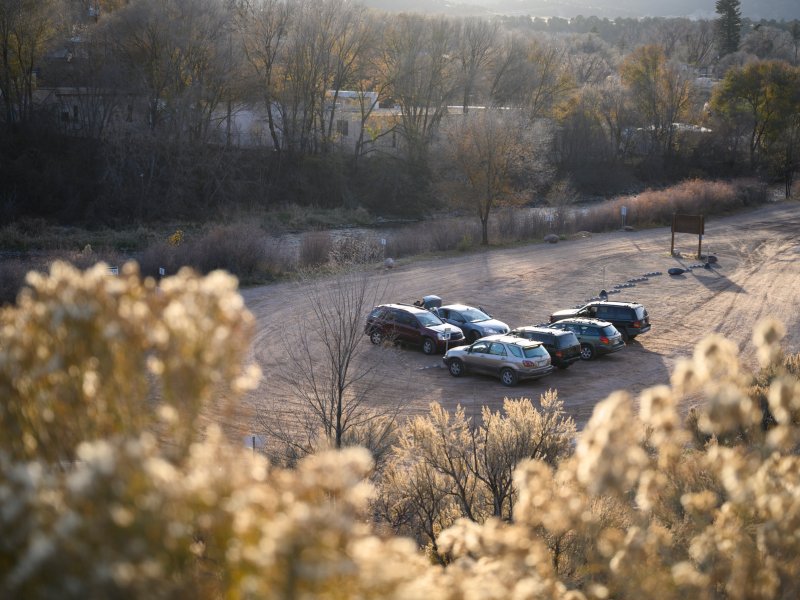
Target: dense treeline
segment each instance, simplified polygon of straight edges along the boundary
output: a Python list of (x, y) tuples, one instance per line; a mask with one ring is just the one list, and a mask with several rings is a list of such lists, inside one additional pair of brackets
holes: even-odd
[(232, 211), (269, 209), (287, 203), (325, 207), (362, 206), (376, 214), (418, 215), (454, 197), (451, 182), (473, 179), (472, 173), (454, 173), (447, 136), (439, 136), (442, 124), (496, 108), (513, 109), (514, 121), (505, 130), (523, 128), (537, 137), (536, 177), (522, 177), (523, 164), (497, 187), (514, 190), (515, 202), (534, 202), (553, 186), (591, 194), (617, 193), (694, 176), (754, 173), (785, 181), (788, 196), (798, 161), (798, 58), (800, 23), (742, 21), (737, 50), (722, 44), (717, 22), (682, 19), (464, 19), (381, 14), (346, 0), (138, 0), (132, 1), (4, 0), (0, 6), (0, 121), (0, 217), (5, 222), (32, 215), (62, 222), (113, 223), (180, 218), (217, 218)]

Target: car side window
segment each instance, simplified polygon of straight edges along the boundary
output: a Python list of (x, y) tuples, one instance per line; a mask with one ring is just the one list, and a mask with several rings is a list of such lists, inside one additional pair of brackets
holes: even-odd
[(451, 311), (450, 316), (451, 319), (459, 323), (464, 323), (465, 321), (464, 317), (459, 313), (455, 311)]
[(515, 356), (519, 358), (523, 358), (522, 350), (517, 346), (512, 344), (508, 346), (508, 350)]
[(493, 342), (490, 347), (489, 354), (495, 355), (502, 356), (506, 354), (505, 347), (502, 343)]
[(449, 309), (439, 308), (438, 308), (436, 313), (440, 318), (445, 319), (449, 319), (450, 317), (450, 313)]
[(398, 322), (403, 325), (411, 326), (415, 326), (418, 324), (415, 318), (407, 313), (400, 313), (398, 316)]
[(473, 353), (487, 353), (489, 349), (489, 344), (486, 342), (480, 342), (480, 341), (473, 344), (470, 351)]

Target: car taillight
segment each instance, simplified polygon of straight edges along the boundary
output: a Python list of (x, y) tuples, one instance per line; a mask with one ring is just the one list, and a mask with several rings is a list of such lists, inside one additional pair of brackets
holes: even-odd
[(610, 342), (609, 338), (604, 336), (601, 336), (600, 338), (600, 342), (604, 344), (609, 344)]
[(637, 320), (632, 323), (632, 327), (635, 328), (641, 328), (641, 322)]
[(560, 358), (561, 356), (562, 358), (563, 354), (560, 350), (558, 351), (556, 351), (555, 356)]

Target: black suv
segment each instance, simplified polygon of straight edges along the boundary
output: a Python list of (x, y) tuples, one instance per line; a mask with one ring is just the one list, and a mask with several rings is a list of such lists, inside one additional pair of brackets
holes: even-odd
[(616, 352), (624, 348), (625, 344), (620, 333), (611, 323), (595, 319), (581, 318), (565, 318), (550, 325), (551, 328), (574, 332), (581, 345), (581, 359), (590, 360), (600, 355)]
[(580, 359), (581, 351), (581, 344), (573, 332), (541, 326), (524, 326), (513, 329), (509, 335), (528, 339), (540, 342), (550, 354), (552, 365), (564, 370)]
[(426, 309), (411, 305), (401, 304), (386, 304), (374, 307), (367, 318), (364, 333), (369, 336), (372, 343), (377, 345), (387, 340), (421, 346), (424, 353), (429, 355), (438, 350), (444, 351), (449, 346), (461, 345), (465, 339), (462, 330), (455, 326), (443, 323), (438, 317)]
[(594, 301), (576, 309), (563, 310), (553, 313), (550, 317), (551, 324), (566, 318), (583, 317), (597, 319), (609, 322), (621, 333), (625, 341), (633, 339), (637, 336), (650, 330), (651, 326), (647, 311), (642, 304), (630, 302), (600, 301)]

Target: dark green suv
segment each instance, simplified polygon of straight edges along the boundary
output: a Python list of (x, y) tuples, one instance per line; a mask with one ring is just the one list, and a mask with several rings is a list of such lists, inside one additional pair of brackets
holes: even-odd
[(600, 301), (593, 301), (579, 308), (557, 311), (550, 316), (550, 322), (554, 323), (567, 318), (582, 317), (603, 320), (611, 323), (622, 335), (624, 341), (632, 340), (639, 335), (648, 332), (651, 327), (648, 313), (642, 304), (630, 302)]
[(551, 324), (551, 328), (574, 332), (579, 341), (581, 346), (580, 358), (584, 360), (590, 360), (599, 355), (607, 354), (619, 351), (625, 347), (625, 343), (620, 332), (609, 322), (595, 319), (581, 318), (566, 318)]

